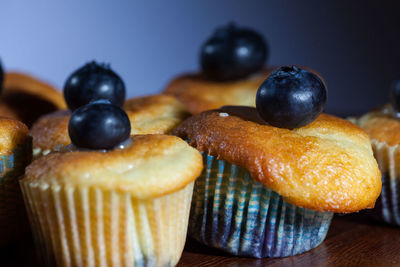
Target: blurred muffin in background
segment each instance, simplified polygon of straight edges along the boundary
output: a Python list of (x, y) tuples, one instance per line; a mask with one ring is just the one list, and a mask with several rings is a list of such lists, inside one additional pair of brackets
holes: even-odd
[(66, 108), (65, 102), (60, 91), (59, 91), (52, 86), (30, 75), (17, 72), (6, 72), (4, 75), (3, 90), (0, 99), (0, 116), (3, 116), (17, 119), (23, 122), (29, 127), (41, 116), (48, 113), (56, 111), (56, 110)]
[(213, 34), (201, 47), (200, 56), (201, 71), (197, 73), (191, 73), (178, 76), (169, 83), (165, 89), (164, 92), (175, 96), (184, 104), (190, 113), (195, 114), (206, 110), (218, 108), (225, 105), (236, 105), (255, 106), (254, 99), (259, 86), (271, 72), (272, 68), (266, 66), (265, 63), (269, 54), (268, 46), (264, 38), (258, 33), (251, 29), (239, 27), (231, 23), (224, 27), (218, 28)]

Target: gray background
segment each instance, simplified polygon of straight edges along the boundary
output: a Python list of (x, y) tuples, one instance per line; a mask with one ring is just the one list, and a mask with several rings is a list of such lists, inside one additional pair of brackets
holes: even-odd
[(399, 4), (387, 1), (219, 1), (212, 0), (192, 1), (98, 1), (91, 0), (45, 1), (21, 1), (1, 0), (0, 5), (0, 57), (6, 70), (20, 70), (31, 73), (62, 88), (65, 79), (72, 71), (91, 60), (110, 62), (112, 67), (121, 75), (127, 86), (129, 97), (159, 92), (173, 76), (183, 72), (198, 70), (198, 50), (203, 41), (211, 34), (215, 27), (233, 21), (240, 25), (251, 26), (263, 33), (268, 40), (271, 52), (268, 63), (272, 65), (296, 64), (310, 67), (321, 73), (328, 85), (328, 102), (326, 111), (340, 115), (360, 114), (387, 101), (391, 81), (400, 75), (399, 63), (400, 57), (400, 34)]

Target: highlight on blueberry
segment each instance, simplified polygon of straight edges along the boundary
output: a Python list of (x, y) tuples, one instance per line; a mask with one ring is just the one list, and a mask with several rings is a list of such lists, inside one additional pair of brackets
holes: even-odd
[(69, 122), (68, 129), (69, 135), (72, 142), (77, 147), (100, 150), (101, 149), (110, 149), (114, 148), (129, 138), (131, 128), (129, 119), (124, 110), (117, 106), (112, 104), (107, 100), (97, 100), (90, 103), (75, 110), (72, 114)]
[(109, 65), (103, 64), (99, 64), (93, 61), (80, 68), (71, 74), (66, 81), (64, 87), (64, 97), (69, 108), (69, 109), (74, 110), (81, 106), (85, 105), (94, 100), (104, 99), (108, 100), (113, 104), (119, 106), (123, 105), (125, 98), (126, 91), (124, 83), (120, 77), (111, 69)]
[(398, 79), (394, 80), (391, 87), (390, 96), (391, 103), (394, 113), (396, 113), (396, 117), (398, 117), (400, 112), (400, 76)]
[(269, 51), (266, 42), (262, 36), (252, 29), (236, 27), (232, 22), (226, 26), (217, 29), (211, 37), (202, 45), (200, 55), (201, 68), (204, 76), (208, 79), (219, 81), (233, 80), (243, 78), (262, 69), (268, 56)]
[(291, 129), (304, 126), (315, 120), (323, 110), (325, 106), (327, 98), (327, 90), (321, 79), (314, 74), (306, 70), (301, 69), (295, 66), (285, 66), (274, 72), (262, 83), (257, 92), (256, 99), (256, 107), (259, 114), (268, 124), (278, 127)]

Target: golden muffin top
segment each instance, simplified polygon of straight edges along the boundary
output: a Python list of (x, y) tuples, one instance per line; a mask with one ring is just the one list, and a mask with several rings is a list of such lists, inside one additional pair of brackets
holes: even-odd
[(26, 125), (19, 121), (10, 118), (0, 117), (0, 154), (5, 154), (10, 152), (14, 149), (19, 145), (26, 143), (29, 136), (29, 131)]
[(203, 166), (201, 154), (178, 137), (163, 135), (139, 135), (131, 137), (132, 143), (124, 149), (116, 149), (105, 152), (92, 151), (58, 152), (49, 154), (38, 159), (28, 166), (25, 173), (24, 180), (30, 182), (34, 186), (36, 180), (42, 186), (56, 186), (61, 184), (67, 186), (93, 187), (121, 192), (129, 192), (134, 198), (141, 199), (153, 198), (177, 191), (196, 179), (200, 174)]
[(59, 146), (62, 147), (67, 145), (71, 143), (68, 132), (68, 125), (71, 114), (70, 110), (59, 110), (52, 113), (43, 116), (38, 119), (33, 125), (30, 131), (33, 138), (33, 144), (34, 154), (36, 154), (35, 149), (39, 149), (43, 151), (47, 150), (49, 151), (53, 150)]
[(390, 146), (395, 146), (400, 144), (400, 119), (396, 118), (390, 114), (390, 104), (381, 109), (370, 112), (359, 118), (355, 120), (355, 123), (363, 129), (369, 135), (371, 139), (381, 142), (385, 143)]
[[(125, 103), (123, 107), (129, 117), (131, 124), (131, 134), (162, 134), (170, 132), (174, 128), (189, 115), (182, 104), (178, 100), (172, 96), (164, 95), (152, 95), (143, 97), (128, 99)], [(31, 134), (33, 138), (33, 147), (36, 155), (40, 153), (37, 150), (49, 152), (59, 147), (67, 145), (71, 142), (68, 133), (68, 123), (72, 112), (65, 110), (52, 113), (41, 117), (33, 126), (31, 130)]]
[(4, 88), (2, 95), (0, 98), (0, 104), (3, 108), (0, 109), (0, 116), (15, 118), (23, 122), (29, 127), (41, 116), (59, 109), (66, 107), (62, 94), (50, 85), (31, 76), (25, 74), (14, 72), (7, 72), (5, 76), (3, 88)]
[(171, 81), (164, 92), (175, 96), (182, 102), (190, 113), (195, 114), (208, 110), (219, 108), (226, 105), (232, 105), (255, 106), (255, 98), (258, 88), (269, 75), (273, 69), (264, 69), (264, 70), (252, 75), (245, 79), (221, 82), (204, 79), (201, 74), (189, 74), (180, 76)]
[(127, 114), (131, 122), (131, 134), (163, 134), (168, 133), (190, 115), (182, 104), (173, 96), (158, 94), (160, 95), (153, 95), (129, 99), (125, 103), (123, 107)]
[(27, 74), (16, 72), (8, 72), (5, 74), (4, 85), (4, 95), (13, 92), (21, 92), (30, 94), (35, 95), (48, 101), (55, 105), (59, 109), (65, 109), (66, 105), (62, 93), (50, 85)]
[(350, 122), (323, 113), (314, 121), (306, 126), (292, 130), (274, 127), (270, 126), (260, 118), (255, 108), (249, 107), (225, 107), (218, 110), (207, 111), (189, 118), (176, 128), (173, 133), (190, 140), (190, 144), (200, 150), (239, 166), (246, 168), (250, 173), (252, 177), (283, 196), (287, 202), (309, 209), (343, 213), (352, 212), (367, 208), (372, 208), (381, 190), (381, 175), (373, 155), (368, 135), (358, 127)]

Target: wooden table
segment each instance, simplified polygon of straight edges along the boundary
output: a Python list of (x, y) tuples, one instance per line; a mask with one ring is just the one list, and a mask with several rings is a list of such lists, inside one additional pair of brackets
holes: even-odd
[[(295, 256), (285, 258), (271, 259), (254, 259), (233, 257), (216, 250), (208, 248), (192, 240), (188, 240), (183, 254), (178, 266), (274, 266), (376, 266), (400, 266), (400, 228), (374, 222), (367, 217), (361, 214), (356, 215), (336, 216), (334, 218), (326, 239), (320, 246), (308, 252)], [(0, 266), (39, 266), (35, 261), (34, 251), (33, 246), (31, 241), (26, 241), (4, 249), (0, 251)]]

